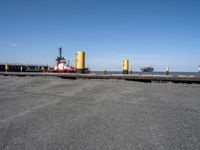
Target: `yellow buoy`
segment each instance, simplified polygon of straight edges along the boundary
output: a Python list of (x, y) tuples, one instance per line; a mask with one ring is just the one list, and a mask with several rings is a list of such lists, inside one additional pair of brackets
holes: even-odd
[(76, 72), (80, 73), (84, 73), (85, 67), (85, 52), (83, 51), (79, 51), (75, 53), (74, 67), (76, 68)]
[(124, 59), (123, 61), (122, 68), (122, 73), (124, 74), (128, 74), (129, 70), (129, 60), (128, 59)]
[(5, 64), (5, 71), (9, 71), (9, 65), (7, 64)]

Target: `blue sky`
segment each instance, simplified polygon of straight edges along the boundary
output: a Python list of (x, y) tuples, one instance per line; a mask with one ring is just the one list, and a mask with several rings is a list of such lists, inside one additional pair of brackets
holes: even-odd
[(83, 50), (86, 52), (86, 65), (90, 67), (94, 70), (121, 70), (121, 63), (124, 58), (130, 59), (130, 66), (135, 70), (139, 70), (140, 66), (149, 65), (154, 67), (156, 71), (164, 71), (166, 66), (170, 66), (172, 71), (197, 71), (197, 68), (200, 63), (200, 1), (198, 0), (0, 0), (0, 62), (44, 64), (54, 65), (58, 47), (62, 45), (65, 57), (73, 62), (73, 57), (74, 51)]

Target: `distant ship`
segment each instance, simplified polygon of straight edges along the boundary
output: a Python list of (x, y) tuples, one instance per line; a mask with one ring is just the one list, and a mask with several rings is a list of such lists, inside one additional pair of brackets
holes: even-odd
[(141, 71), (144, 72), (153, 72), (154, 70), (154, 68), (149, 66), (145, 67), (141, 67)]

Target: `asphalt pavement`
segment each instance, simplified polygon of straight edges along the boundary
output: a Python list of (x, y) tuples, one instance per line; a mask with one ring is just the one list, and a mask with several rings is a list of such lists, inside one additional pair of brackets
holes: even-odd
[(71, 80), (52, 77), (28, 77), (0, 76), (0, 150), (73, 150), (151, 150), (193, 150), (200, 149), (200, 85), (195, 84), (153, 83), (147, 83), (118, 80), (94, 80), (83, 79)]

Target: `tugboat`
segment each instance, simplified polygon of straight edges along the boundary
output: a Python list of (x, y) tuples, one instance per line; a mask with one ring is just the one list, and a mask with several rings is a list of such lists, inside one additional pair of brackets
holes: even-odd
[(150, 66), (145, 66), (147, 67), (141, 67), (141, 71), (144, 72), (153, 72), (154, 70), (154, 68)]
[(59, 50), (59, 56), (57, 56), (56, 61), (56, 66), (54, 67), (54, 71), (57, 72), (63, 73), (62, 72), (64, 73), (65, 72), (71, 73), (75, 72), (75, 68), (71, 66), (70, 66), (69, 62), (67, 65), (66, 60), (62, 55), (62, 47), (61, 47), (57, 50)]

